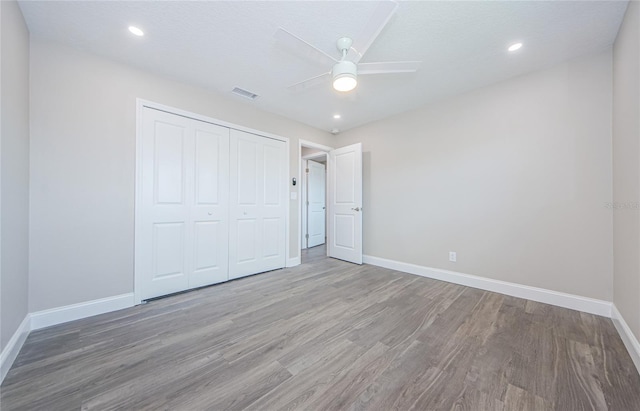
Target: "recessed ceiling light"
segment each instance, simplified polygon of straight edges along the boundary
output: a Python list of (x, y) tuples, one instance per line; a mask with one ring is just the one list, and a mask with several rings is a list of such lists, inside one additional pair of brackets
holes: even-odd
[(137, 36), (144, 36), (144, 32), (139, 28), (134, 26), (129, 26), (128, 29), (131, 33)]
[(340, 119), (341, 117), (341, 115), (340, 114), (337, 114), (333, 115), (333, 118), (336, 119)]
[(508, 51), (512, 52), (520, 49), (523, 45), (522, 43), (515, 43), (508, 47)]

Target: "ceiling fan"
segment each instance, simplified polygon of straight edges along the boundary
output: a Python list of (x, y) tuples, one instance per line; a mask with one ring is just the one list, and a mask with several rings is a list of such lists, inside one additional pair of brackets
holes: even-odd
[(397, 73), (408, 73), (417, 71), (421, 61), (402, 61), (363, 63), (358, 63), (396, 11), (398, 4), (393, 1), (384, 1), (379, 4), (367, 24), (357, 38), (342, 37), (338, 39), (336, 45), (341, 54), (341, 59), (337, 59), (282, 28), (276, 32), (276, 38), (280, 43), (298, 53), (314, 60), (327, 67), (331, 67), (331, 70), (316, 76), (294, 84), (288, 87), (291, 91), (300, 91), (327, 82), (331, 77), (334, 89), (345, 92), (352, 90), (357, 86), (358, 75)]

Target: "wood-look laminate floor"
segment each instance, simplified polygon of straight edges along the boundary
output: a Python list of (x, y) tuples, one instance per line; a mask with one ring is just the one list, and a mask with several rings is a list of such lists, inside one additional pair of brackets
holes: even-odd
[(323, 257), (324, 247), (305, 251), (304, 263), (298, 267), (271, 272), (163, 299), (144, 305), (32, 332), (1, 387), (1, 410), (106, 410), (110, 409), (231, 410), (240, 409), (263, 410), (297, 409), (302, 410), (565, 410), (640, 410), (640, 377), (609, 319), (366, 265), (359, 266)]

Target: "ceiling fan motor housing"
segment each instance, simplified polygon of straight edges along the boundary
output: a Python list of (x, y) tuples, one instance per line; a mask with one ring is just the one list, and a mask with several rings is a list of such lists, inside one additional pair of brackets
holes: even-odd
[(350, 61), (345, 61), (338, 62), (334, 65), (332, 71), (332, 75), (334, 79), (338, 76), (345, 75), (357, 76), (357, 68), (356, 64)]

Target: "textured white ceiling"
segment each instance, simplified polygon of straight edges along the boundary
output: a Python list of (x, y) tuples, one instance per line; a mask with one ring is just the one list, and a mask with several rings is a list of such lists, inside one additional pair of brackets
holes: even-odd
[[(274, 36), (278, 27), (282, 27), (338, 58), (335, 42), (341, 36), (356, 36), (368, 20), (378, 3), (365, 1), (262, 1), (258, 2), (242, 1), (21, 1), (20, 5), (32, 35), (63, 43), (141, 68), (180, 79), (239, 99), (230, 91), (237, 86), (261, 96), (250, 104), (324, 130), (345, 130), (429, 103), (439, 99), (552, 65), (577, 56), (605, 49), (613, 43), (627, 6), (627, 1), (400, 1), (397, 12), (361, 61), (420, 60), (424, 63), (417, 73), (405, 74), (361, 76), (356, 91), (344, 94), (333, 91), (329, 83), (301, 92), (290, 92), (286, 86), (330, 70), (280, 47)], [(143, 38), (134, 37), (126, 29), (134, 24), (146, 32)], [(520, 40), (525, 46), (516, 53), (507, 53), (506, 46)], [(336, 112), (343, 116), (338, 121), (332, 117)]]

